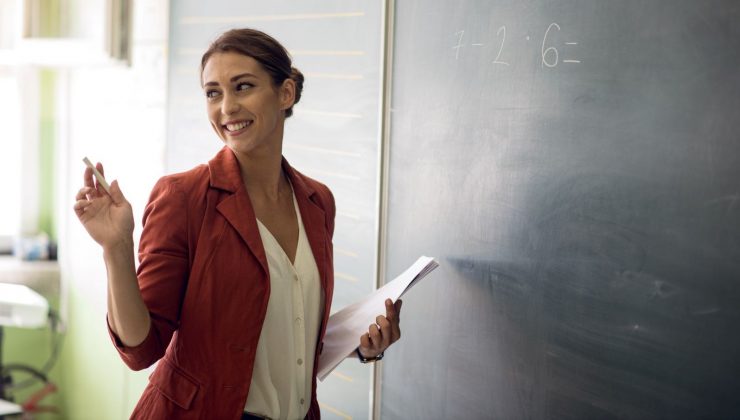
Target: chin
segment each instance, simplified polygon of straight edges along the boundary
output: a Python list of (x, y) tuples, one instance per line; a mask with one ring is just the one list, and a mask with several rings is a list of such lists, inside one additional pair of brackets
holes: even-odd
[(246, 141), (242, 141), (231, 139), (225, 141), (225, 144), (235, 153), (245, 155), (249, 155), (254, 153), (257, 149), (256, 145), (250, 142)]

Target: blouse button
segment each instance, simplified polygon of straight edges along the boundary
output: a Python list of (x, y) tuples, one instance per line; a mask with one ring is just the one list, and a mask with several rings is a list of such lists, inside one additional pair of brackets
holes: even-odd
[(298, 365), (302, 365), (303, 364), (303, 360), (299, 358), (297, 361)]

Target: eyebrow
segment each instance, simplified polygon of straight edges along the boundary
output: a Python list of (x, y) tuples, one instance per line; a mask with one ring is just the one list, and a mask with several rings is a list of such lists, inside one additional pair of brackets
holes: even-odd
[[(232, 83), (242, 78), (249, 77), (256, 78), (258, 77), (251, 73), (242, 73), (231, 78), (230, 81)], [(218, 86), (218, 82), (214, 81), (210, 81), (206, 83), (205, 82), (204, 86)]]

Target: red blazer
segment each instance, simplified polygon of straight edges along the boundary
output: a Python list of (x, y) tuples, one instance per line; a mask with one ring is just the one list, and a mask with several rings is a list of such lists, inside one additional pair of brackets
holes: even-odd
[[(123, 361), (135, 371), (159, 362), (131, 417), (137, 419), (240, 419), (249, 390), (257, 345), (267, 308), (270, 286), (267, 262), (252, 206), (242, 181), (237, 160), (232, 151), (225, 146), (207, 165), (200, 165), (189, 171), (163, 177), (154, 187), (144, 214), (139, 253), (138, 282), (152, 321), (148, 337), (137, 347), (125, 347), (109, 328), (111, 337)], [(326, 186), (297, 172), (283, 159), (282, 167), (291, 181), (309, 242), (317, 264), (324, 293), (323, 319), (317, 345), (309, 419), (320, 419), (316, 393), (316, 368), (333, 295), (333, 265), (332, 240), (335, 212), (334, 198)]]

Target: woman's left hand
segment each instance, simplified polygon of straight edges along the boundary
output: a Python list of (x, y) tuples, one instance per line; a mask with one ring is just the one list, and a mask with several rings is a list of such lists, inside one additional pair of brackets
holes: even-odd
[(393, 303), (390, 298), (385, 301), (386, 311), (386, 316), (378, 315), (376, 318), (376, 323), (370, 325), (367, 333), (363, 334), (360, 338), (359, 352), (366, 358), (372, 359), (376, 357), (388, 348), (388, 347), (399, 339), (401, 335), (399, 323), (400, 323), (400, 313), (402, 302), (400, 299)]

